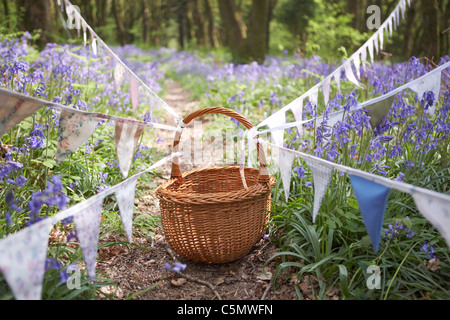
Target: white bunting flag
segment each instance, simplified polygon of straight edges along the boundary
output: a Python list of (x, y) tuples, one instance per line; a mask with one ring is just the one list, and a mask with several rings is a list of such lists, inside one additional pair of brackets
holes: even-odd
[(73, 216), (74, 223), (82, 251), (86, 267), (86, 269), (91, 280), (95, 280), (96, 276), (96, 270), (95, 266), (98, 252), (98, 242), (103, 202), (103, 198), (97, 196), (86, 201), (86, 205), (84, 209)]
[(42, 292), (42, 285), (44, 277), (46, 256), (48, 244), (48, 238), (51, 225), (49, 220), (43, 220), (4, 239), (0, 243), (0, 269), (4, 277), (17, 300), (40, 300)]
[(380, 50), (383, 50), (384, 40), (384, 29), (385, 28), (381, 27), (378, 32), (379, 38)]
[(323, 82), (322, 91), (324, 99), (325, 106), (327, 106), (329, 101), (330, 92), (331, 86), (331, 77), (326, 77)]
[(344, 68), (345, 74), (348, 80), (350, 81), (358, 87), (362, 87), (361, 86), (357, 79), (355, 78), (350, 61), (346, 61), (348, 62), (344, 63)]
[(122, 220), (129, 242), (132, 243), (132, 223), (134, 211), (135, 193), (137, 181), (137, 178), (132, 178), (127, 181), (117, 189), (115, 193), (121, 215)]
[(291, 152), (285, 151), (284, 149), (280, 149), (279, 157), (280, 157), (279, 161), (279, 165), (281, 177), (282, 179), (283, 187), (285, 194), (286, 202), (288, 202), (289, 198), (290, 188), (291, 176), (293, 163), (295, 156), (295, 154)]
[(361, 77), (360, 74), (360, 64), (361, 66), (360, 54), (358, 51), (353, 60), (353, 61), (358, 79), (362, 78)]
[(373, 46), (374, 46), (372, 37), (371, 39), (369, 39), (367, 47), (368, 50), (371, 63), (372, 65), (374, 62), (374, 53), (373, 49), (374, 50)]
[(377, 33), (375, 33), (372, 38), (373, 40), (373, 42), (376, 54), (379, 54), (378, 41), (378, 37), (379, 37)]
[(320, 208), (321, 204), (331, 180), (332, 174), (333, 169), (320, 163), (314, 162), (306, 158), (305, 160), (313, 175), (314, 183), (314, 190), (315, 194), (314, 197), (313, 218), (313, 222), (315, 222), (317, 216)]
[(388, 24), (389, 34), (389, 38), (392, 39), (393, 35), (393, 18), (394, 20), (393, 16), (390, 16), (388, 19)]
[[(278, 112), (273, 115), (267, 123), (268, 127), (272, 129), (273, 128), (278, 127), (286, 123), (286, 113), (284, 112)], [(272, 142), (276, 145), (278, 146), (282, 146), (283, 145), (284, 137), (284, 129), (280, 129), (282, 130), (275, 130), (271, 131)]]
[(117, 121), (116, 124), (115, 134), (116, 142), (116, 150), (117, 152), (119, 165), (122, 173), (125, 178), (128, 176), (134, 154), (137, 144), (138, 140), (142, 133), (145, 128), (142, 124), (129, 122)]
[(312, 107), (316, 107), (318, 103), (318, 97), (319, 91), (318, 87), (315, 87), (310, 90), (309, 97), (310, 103), (314, 106)]
[[(295, 100), (290, 104), (290, 108), (294, 116), (296, 122), (301, 122), (303, 119), (303, 99), (300, 98)], [(303, 128), (301, 124), (300, 123), (297, 127), (299, 136), (302, 137), (303, 135)]]
[(91, 32), (91, 43), (92, 49), (94, 56), (97, 56), (98, 54), (97, 40), (95, 34)]
[(77, 150), (83, 143), (87, 141), (94, 132), (99, 122), (92, 117), (80, 113), (70, 112), (66, 110), (62, 110), (60, 117), (58, 133), (56, 161), (58, 164)]
[(441, 71), (437, 72), (430, 73), (427, 77), (423, 78), (408, 87), (417, 93), (419, 99), (420, 101), (423, 97), (424, 92), (433, 91), (435, 99), (433, 106), (428, 109), (428, 113), (432, 116), (434, 115), (437, 101), (440, 93), (441, 83)]
[(334, 73), (333, 77), (334, 77), (338, 90), (339, 94), (341, 92), (340, 87), (341, 72), (341, 68), (338, 68)]
[(450, 200), (442, 198), (434, 197), (425, 193), (417, 192), (413, 194), (413, 198), (420, 212), (439, 232), (443, 237), (450, 248)]
[(365, 72), (366, 69), (367, 57), (367, 49), (364, 45), (361, 49), (361, 60), (362, 68)]

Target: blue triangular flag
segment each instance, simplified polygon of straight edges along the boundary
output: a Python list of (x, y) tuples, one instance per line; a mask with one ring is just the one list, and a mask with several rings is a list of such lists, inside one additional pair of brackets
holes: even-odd
[(390, 190), (389, 188), (358, 176), (350, 175), (352, 185), (359, 204), (360, 210), (367, 230), (375, 252), (378, 252), (381, 232), (385, 209)]

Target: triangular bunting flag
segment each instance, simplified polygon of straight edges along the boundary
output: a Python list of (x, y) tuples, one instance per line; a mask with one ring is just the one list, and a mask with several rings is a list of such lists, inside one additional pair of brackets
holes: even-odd
[(367, 231), (375, 252), (378, 252), (381, 233), (382, 225), (384, 219), (385, 209), (390, 190), (389, 188), (358, 176), (353, 175), (349, 175), (360, 209)]
[(365, 109), (369, 110), (370, 122), (372, 129), (376, 127), (382, 122), (384, 117), (387, 117), (393, 102), (396, 96), (392, 94), (392, 96), (380, 101), (370, 105), (366, 106)]
[(393, 18), (394, 20), (393, 16), (392, 16), (388, 18), (388, 23), (389, 33), (389, 37), (392, 38), (393, 34)]
[(355, 84), (358, 87), (360, 87), (360, 83), (358, 81), (355, 77), (352, 69), (350, 61), (348, 61), (344, 64), (344, 68), (345, 74), (348, 80)]
[(334, 77), (338, 90), (339, 94), (341, 92), (340, 87), (341, 72), (341, 68), (340, 68), (336, 70), (333, 76), (334, 76)]
[(312, 88), (310, 93), (309, 94), (309, 99), (311, 104), (315, 107), (317, 106), (318, 102), (318, 94), (319, 92), (318, 87), (313, 87), (315, 88)]
[(417, 192), (413, 194), (413, 198), (420, 212), (439, 232), (443, 237), (450, 248), (450, 201), (436, 197), (433, 197), (427, 194)]
[(280, 149), (279, 160), (279, 164), (280, 172), (283, 184), (283, 188), (285, 193), (286, 203), (289, 199), (290, 187), (291, 175), (293, 163), (295, 156), (295, 154), (286, 150), (282, 149)]
[(115, 132), (116, 144), (116, 149), (118, 157), (119, 165), (122, 173), (125, 178), (127, 177), (129, 172), (134, 154), (137, 144), (137, 142), (145, 128), (142, 124), (138, 123), (131, 123), (119, 121), (116, 124)]
[(41, 300), (42, 286), (45, 270), (45, 265), (49, 234), (51, 225), (50, 221), (42, 220), (42, 221), (4, 239), (0, 243), (0, 269), (4, 277), (17, 300)]
[(362, 68), (365, 72), (366, 69), (367, 57), (367, 48), (363, 46), (361, 49), (361, 60)]
[(78, 147), (86, 141), (94, 132), (99, 122), (98, 120), (94, 120), (91, 116), (87, 116), (80, 113), (71, 112), (63, 110), (60, 116), (58, 134), (58, 141), (56, 158), (56, 162), (59, 164), (67, 157), (76, 151)]
[(371, 59), (371, 64), (375, 63), (374, 62), (374, 53), (373, 49), (374, 50), (373, 46), (374, 46), (373, 40), (371, 37), (368, 42), (368, 46), (367, 47), (369, 53), (370, 61)]
[(115, 193), (121, 215), (122, 220), (129, 242), (132, 243), (132, 222), (134, 210), (135, 193), (137, 181), (137, 179), (130, 179), (125, 183), (121, 187), (117, 189)]
[(114, 74), (115, 86), (116, 90), (119, 90), (120, 87), (125, 78), (125, 69), (121, 63), (117, 62), (116, 66), (115, 67)]
[[(282, 125), (286, 123), (286, 113), (284, 112), (277, 112), (270, 118), (267, 119), (270, 120), (266, 123), (270, 129), (281, 126)], [(279, 129), (271, 131), (272, 142), (277, 146), (281, 146), (283, 145), (284, 137), (284, 129), (278, 130)]]
[(95, 197), (87, 200), (88, 203), (82, 211), (74, 215), (73, 217), (78, 239), (79, 239), (86, 267), (86, 269), (91, 280), (95, 280), (96, 276), (96, 270), (95, 266), (97, 258), (99, 233), (103, 202), (103, 198)]
[(373, 39), (374, 46), (376, 54), (379, 54), (378, 41), (378, 35), (376, 34), (374, 34)]
[(137, 80), (134, 76), (130, 76), (130, 93), (133, 111), (136, 112), (139, 104), (140, 92), (140, 88), (139, 84)]
[(383, 50), (384, 40), (384, 28), (382, 28), (384, 27), (380, 28), (378, 32), (380, 44), (380, 50)]
[(420, 101), (423, 97), (424, 92), (433, 91), (435, 99), (433, 106), (430, 107), (427, 112), (432, 116), (434, 115), (437, 101), (440, 93), (441, 85), (441, 75), (442, 77), (441, 71), (440, 71), (429, 74), (430, 75), (423, 78), (416, 83), (408, 87), (417, 93), (419, 99)]
[(92, 33), (91, 34), (91, 42), (93, 53), (96, 57), (98, 55), (98, 51), (97, 42), (96, 36)]
[(360, 73), (360, 67), (361, 63), (360, 58), (360, 54), (358, 51), (353, 60), (354, 66), (355, 64), (356, 74), (359, 79), (361, 78)]
[(43, 106), (43, 104), (34, 102), (26, 101), (20, 99), (15, 97), (10, 96), (7, 94), (2, 94), (0, 106), (0, 137), (7, 133), (10, 130), (23, 120), (29, 116), (33, 114)]
[(314, 187), (314, 196), (313, 219), (314, 223), (318, 214), (321, 204), (331, 180), (332, 174), (333, 169), (320, 163), (312, 161), (314, 160), (305, 159), (306, 164), (310, 169), (313, 175)]
[(324, 79), (322, 89), (324, 99), (325, 107), (328, 105), (330, 93), (331, 81), (331, 77), (328, 77)]
[[(301, 122), (303, 119), (303, 114), (302, 116), (303, 110), (303, 99), (297, 99), (290, 104), (290, 108), (294, 116), (296, 122)], [(303, 128), (301, 124), (299, 125), (297, 125), (298, 133), (301, 138), (303, 135)]]

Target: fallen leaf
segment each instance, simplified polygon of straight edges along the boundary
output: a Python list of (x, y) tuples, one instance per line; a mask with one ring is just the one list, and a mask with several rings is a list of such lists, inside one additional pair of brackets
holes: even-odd
[(179, 278), (177, 279), (173, 279), (171, 280), (171, 284), (176, 287), (180, 287), (184, 285), (187, 281), (185, 278)]

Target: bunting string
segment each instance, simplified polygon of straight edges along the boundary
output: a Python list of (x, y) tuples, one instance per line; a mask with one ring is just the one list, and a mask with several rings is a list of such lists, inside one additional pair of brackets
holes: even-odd
[[(401, 86), (383, 95), (358, 104), (352, 107), (348, 111), (338, 110), (327, 115), (331, 119), (338, 119), (342, 120), (345, 112), (356, 111), (365, 108), (370, 109), (370, 106), (379, 105), (379, 103), (388, 100), (394, 99), (397, 94), (408, 89), (417, 92), (419, 98), (422, 98), (424, 92), (429, 91), (434, 91), (435, 97), (439, 96), (441, 80), (441, 72), (450, 66), (450, 62), (447, 62), (424, 75)], [(317, 121), (317, 127), (325, 121), (325, 116), (319, 116), (311, 119), (279, 124), (283, 122), (277, 120), (283, 117), (279, 115), (284, 113), (280, 110), (268, 121), (266, 123), (270, 128), (266, 130), (253, 130), (251, 138), (267, 133), (270, 133), (294, 127), (299, 127), (310, 122)], [(382, 113), (386, 116), (392, 103), (392, 100), (391, 103), (387, 103), (388, 107), (389, 108)], [(430, 115), (434, 114), (434, 110), (430, 111)]]
[[(163, 100), (122, 61), (115, 53), (98, 35), (82, 16), (81, 13), (76, 10), (69, 0), (64, 0), (67, 14), (70, 20), (75, 20), (77, 30), (83, 29), (84, 34), (89, 30), (91, 37), (91, 44), (94, 55), (98, 55), (99, 49), (106, 50), (108, 57), (115, 60), (117, 62), (114, 74), (116, 83), (116, 86), (124, 80), (126, 72), (130, 75), (130, 92), (132, 99), (133, 108), (135, 109), (139, 93), (139, 88), (143, 89), (149, 97), (149, 99), (153, 104), (157, 104), (161, 106), (174, 117), (174, 122), (176, 126), (182, 118), (180, 115)], [(84, 35), (84, 39), (88, 38)]]
[(394, 189), (412, 195), (421, 213), (442, 235), (449, 248), (450, 246), (450, 196), (433, 191), (408, 184), (404, 182), (396, 181), (370, 173), (338, 164), (307, 154), (268, 142), (261, 138), (255, 139), (255, 141), (292, 154), (303, 159), (310, 167), (313, 173), (316, 192), (314, 208), (314, 215), (317, 215), (318, 207), (325, 192), (323, 190), (327, 188), (331, 174), (331, 170), (337, 170), (350, 176), (367, 229), (370, 230), (369, 234), (375, 251), (378, 251), (379, 240), (379, 236), (381, 232), (381, 223), (388, 194), (387, 190)]
[[(258, 128), (268, 125), (273, 121), (273, 118), (279, 116), (280, 113), (285, 113), (289, 110), (292, 110), (294, 114), (299, 114), (296, 109), (302, 109), (302, 104), (305, 99), (309, 99), (310, 103), (317, 106), (319, 90), (321, 87), (325, 100), (328, 104), (331, 80), (333, 77), (340, 92), (340, 88), (341, 72), (344, 71), (347, 79), (353, 83), (358, 87), (362, 86), (355, 77), (352, 69), (353, 65), (356, 69), (358, 75), (359, 73), (359, 67), (367, 62), (367, 52), (368, 50), (371, 62), (373, 65), (374, 59), (374, 44), (376, 44), (376, 48), (378, 48), (378, 41), (383, 38), (388, 26), (395, 25), (395, 28), (399, 23), (399, 19), (395, 19), (399, 14), (400, 10), (405, 11), (406, 9), (406, 0), (400, 0), (392, 12), (379, 28), (355, 53), (323, 80), (318, 83), (292, 102), (277, 111), (256, 126)], [(298, 123), (302, 119), (297, 119)], [(301, 126), (300, 122), (297, 126)], [(390, 36), (392, 37), (392, 32)]]
[(116, 185), (102, 191), (88, 199), (19, 231), (0, 240), (0, 269), (17, 300), (37, 300), (41, 299), (42, 285), (45, 268), (45, 260), (49, 233), (54, 224), (69, 218), (73, 218), (82, 251), (88, 274), (91, 280), (96, 280), (95, 265), (98, 249), (98, 240), (103, 201), (108, 195), (115, 194), (118, 202), (123, 224), (127, 233), (129, 243), (133, 242), (131, 233), (132, 223), (133, 207), (130, 203), (134, 204), (134, 198), (136, 183), (140, 177), (162, 166), (176, 157), (181, 157), (182, 153), (178, 152), (164, 158), (157, 162), (147, 169)]

